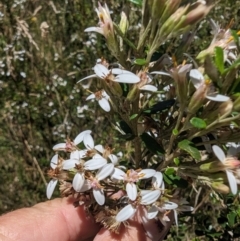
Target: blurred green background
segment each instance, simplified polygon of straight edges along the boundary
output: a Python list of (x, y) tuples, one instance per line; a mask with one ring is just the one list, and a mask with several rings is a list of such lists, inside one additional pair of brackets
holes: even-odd
[[(84, 33), (85, 28), (97, 25), (98, 19), (94, 9), (99, 2), (92, 0), (70, 0), (66, 1), (58, 0), (49, 1), (31, 0), (1, 0), (0, 5), (0, 154), (0, 214), (22, 207), (30, 206), (41, 201), (46, 200), (44, 180), (41, 176), (41, 171), (47, 181), (49, 181), (46, 174), (49, 167), (50, 160), (53, 155), (52, 146), (57, 143), (61, 142), (68, 136), (74, 138), (80, 131), (91, 129), (96, 140), (111, 140), (113, 134), (109, 128), (111, 120), (105, 116), (95, 102), (85, 102), (88, 93), (79, 85), (75, 85), (78, 80), (92, 73), (91, 69), (98, 58), (104, 57), (108, 60), (114, 60), (109, 54), (102, 36), (93, 33), (89, 34)], [(233, 28), (239, 30), (240, 1), (230, 1), (221, 1), (213, 10), (210, 16), (219, 22), (223, 28), (234, 18)], [(120, 13), (123, 9), (132, 8), (132, 24), (137, 24), (141, 11), (127, 0), (112, 1), (106, 0), (107, 3), (114, 13), (111, 17), (118, 22)], [(197, 37), (190, 52), (197, 54), (202, 48), (207, 47), (211, 39), (211, 30), (206, 20), (198, 26)], [(138, 33), (132, 29), (131, 39)], [(56, 191), (54, 196), (59, 196)]]

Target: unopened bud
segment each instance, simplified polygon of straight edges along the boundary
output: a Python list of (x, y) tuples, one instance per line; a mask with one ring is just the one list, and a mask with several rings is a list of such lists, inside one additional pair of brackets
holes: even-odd
[(129, 26), (129, 22), (125, 13), (123, 11), (121, 14), (121, 19), (119, 25), (119, 27), (123, 34), (125, 34), (127, 31)]
[(222, 183), (218, 182), (214, 182), (212, 183), (211, 184), (212, 188), (216, 191), (223, 194), (228, 194), (230, 191), (229, 187), (226, 185)]
[(233, 107), (233, 103), (230, 99), (227, 101), (223, 102), (219, 105), (217, 109), (212, 112), (207, 113), (207, 121), (210, 122), (218, 118), (219, 119), (223, 118), (227, 116), (232, 112)]
[(140, 91), (137, 85), (134, 85), (133, 87), (129, 92), (127, 96), (127, 100), (131, 102), (135, 101), (135, 100), (139, 97)]
[(193, 25), (197, 23), (203, 19), (209, 12), (213, 6), (208, 6), (204, 4), (198, 4), (196, 8), (192, 10), (187, 14), (185, 19), (181, 27), (185, 27), (189, 25)]
[(204, 103), (207, 91), (208, 91), (208, 85), (202, 84), (204, 85), (199, 86), (198, 88), (193, 95), (189, 103), (188, 108), (188, 112), (193, 113), (191, 114), (195, 114), (202, 105)]
[(219, 161), (212, 161), (214, 162), (205, 163), (200, 165), (200, 169), (201, 171), (205, 171), (211, 173), (218, 172), (224, 170), (224, 168)]
[(238, 96), (234, 102), (233, 105), (233, 110), (236, 111), (240, 111), (240, 96)]

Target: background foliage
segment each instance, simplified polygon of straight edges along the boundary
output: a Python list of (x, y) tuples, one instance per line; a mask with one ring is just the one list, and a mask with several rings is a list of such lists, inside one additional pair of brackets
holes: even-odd
[[(98, 2), (85, 0), (72, 0), (66, 1), (56, 0), (50, 1), (28, 0), (3, 0), (0, 4), (0, 153), (0, 213), (31, 205), (46, 200), (44, 179), (41, 173), (47, 178), (46, 173), (49, 167), (49, 161), (53, 155), (52, 146), (68, 137), (75, 137), (81, 130), (92, 129), (95, 138), (104, 144), (107, 140), (109, 144), (116, 138), (110, 127), (111, 120), (100, 110), (95, 101), (86, 105), (86, 92), (81, 86), (75, 84), (79, 79), (92, 73), (91, 67), (95, 64), (97, 58), (104, 56), (107, 60), (112, 60), (104, 43), (103, 37), (95, 34), (87, 34), (83, 32), (86, 27), (95, 26), (98, 20), (93, 8)], [(183, 235), (188, 240), (207, 240), (200, 237), (206, 237), (210, 240), (231, 240), (231, 232), (239, 235), (239, 217), (231, 217), (231, 210), (237, 209), (238, 202), (233, 202), (232, 197), (227, 197), (229, 206), (223, 213), (219, 213), (216, 207), (220, 204), (215, 201), (215, 206), (205, 208), (196, 213), (195, 218), (199, 221), (198, 224), (191, 222), (185, 224), (178, 230), (173, 228), (168, 240), (182, 240)], [(240, 1), (222, 1), (212, 11), (210, 17), (221, 23), (222, 27), (227, 26), (234, 16), (233, 29), (239, 29)], [(137, 27), (132, 29), (131, 38), (134, 38), (137, 28), (140, 12), (136, 5), (130, 3), (126, 0), (106, 2), (114, 12), (113, 19), (119, 21), (118, 17), (123, 9), (133, 9), (129, 13), (133, 20), (132, 24)], [(211, 31), (207, 19), (197, 26), (194, 44), (189, 52), (194, 56), (211, 42)], [(177, 47), (177, 43), (171, 43), (173, 47)], [(44, 25), (49, 27), (44, 29)]]

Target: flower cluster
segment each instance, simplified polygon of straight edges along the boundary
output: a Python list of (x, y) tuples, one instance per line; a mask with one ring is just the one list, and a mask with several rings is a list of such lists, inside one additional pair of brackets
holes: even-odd
[[(229, 85), (229, 80), (233, 84), (238, 63), (231, 67), (225, 69), (224, 58), (217, 60), (215, 67), (211, 54), (208, 55), (208, 62), (203, 66), (199, 66), (187, 54), (181, 64), (166, 54), (156, 61), (151, 62), (153, 54), (161, 42), (165, 42), (171, 37), (186, 31), (205, 16), (211, 8), (205, 1), (199, 1), (194, 4), (183, 7), (179, 7), (181, 1), (158, 1), (160, 15), (148, 3), (144, 7), (143, 16), (147, 12), (151, 20), (146, 26), (144, 17), (142, 24), (142, 31), (136, 46), (125, 38), (128, 30), (127, 17), (124, 13), (119, 26), (113, 23), (108, 7), (99, 5), (97, 12), (99, 19), (99, 26), (87, 28), (86, 32), (96, 31), (106, 38), (107, 44), (112, 53), (118, 60), (117, 67), (103, 58), (96, 61), (92, 74), (79, 80), (78, 84), (85, 80), (94, 79), (88, 90), (91, 94), (85, 99), (90, 100), (96, 100), (107, 116), (111, 116), (111, 123), (120, 133), (116, 139), (120, 143), (114, 143), (114, 148), (109, 146), (95, 145), (90, 129), (83, 131), (73, 140), (67, 139), (65, 143), (56, 144), (52, 149), (56, 152), (51, 161), (49, 175), (52, 178), (47, 187), (47, 197), (50, 198), (58, 181), (60, 182), (60, 191), (63, 196), (73, 195), (80, 206), (84, 205), (94, 217), (96, 221), (113, 231), (118, 232), (121, 224), (126, 225), (128, 220), (133, 219), (142, 224), (147, 234), (151, 239), (156, 240), (161, 233), (153, 223), (166, 226), (174, 220), (178, 226), (178, 212), (185, 211), (190, 212), (194, 210), (192, 196), (188, 197), (182, 189), (191, 190), (195, 195), (195, 206), (198, 195), (197, 188), (204, 187), (207, 193), (238, 194), (240, 162), (237, 157), (239, 149), (231, 147), (236, 152), (229, 152), (226, 156), (222, 148), (227, 148), (229, 143), (239, 141), (240, 100), (236, 85)], [(137, 56), (143, 56), (140, 52), (144, 43), (149, 47), (145, 58), (130, 61), (123, 50), (124, 41)], [(124, 150), (119, 153), (114, 153), (115, 149)], [(214, 71), (206, 66), (212, 64)], [(62, 150), (65, 154), (59, 155)]]

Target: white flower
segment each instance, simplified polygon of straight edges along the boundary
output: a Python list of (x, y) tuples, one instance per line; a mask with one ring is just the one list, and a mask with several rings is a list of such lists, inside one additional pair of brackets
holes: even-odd
[(156, 172), (155, 170), (151, 169), (144, 169), (140, 171), (128, 170), (125, 174), (125, 172), (118, 168), (115, 168), (115, 170), (111, 178), (119, 180), (122, 180), (126, 182), (126, 191), (128, 196), (130, 200), (134, 201), (136, 199), (137, 195), (137, 187), (135, 183), (136, 182), (137, 182), (140, 180), (149, 178), (153, 176)]
[(59, 164), (58, 156), (56, 153), (52, 158), (50, 162), (50, 165), (52, 169), (48, 172), (49, 176), (53, 177), (52, 178), (48, 184), (47, 186), (46, 193), (48, 199), (51, 199), (53, 193), (56, 186), (58, 182)]
[(107, 5), (105, 4), (103, 8), (99, 2), (99, 7), (95, 9), (99, 18), (99, 27), (90, 27), (86, 29), (85, 28), (85, 32), (93, 32), (91, 31), (97, 32), (103, 35), (107, 38), (110, 34), (114, 34), (113, 23), (110, 14), (110, 12)]
[(90, 171), (99, 169), (103, 167), (103, 166), (107, 164), (107, 160), (101, 157), (96, 157), (92, 159), (85, 162), (85, 161), (81, 159), (85, 155), (84, 151), (76, 151), (72, 153), (71, 154), (70, 159), (63, 162), (63, 169), (66, 170), (70, 170), (74, 168), (77, 170), (72, 182), (73, 187), (76, 192), (81, 192), (83, 188), (86, 183), (85, 180), (85, 171), (91, 170)]
[(100, 106), (104, 111), (109, 112), (111, 108), (109, 102), (109, 96), (104, 90), (100, 90), (100, 91), (94, 93), (90, 95), (85, 99), (87, 100), (96, 99), (98, 102)]
[(91, 135), (91, 130), (86, 130), (77, 135), (77, 137), (72, 141), (68, 139), (65, 143), (62, 143), (56, 144), (53, 148), (54, 151), (60, 151), (62, 150), (67, 152), (71, 152), (77, 150), (77, 145), (81, 143), (82, 142), (84, 143), (85, 147), (89, 148), (93, 148), (94, 147), (94, 143), (93, 139)]
[(114, 170), (114, 165), (111, 163), (109, 163), (105, 165), (97, 172), (95, 177), (94, 178), (90, 178), (89, 180), (90, 185), (93, 190), (93, 195), (95, 199), (99, 205), (103, 205), (105, 202), (105, 197), (103, 189), (104, 188), (100, 185), (99, 181), (103, 180), (107, 177), (111, 175)]
[[(129, 204), (122, 209), (120, 211), (116, 216), (116, 221), (119, 222), (123, 222), (130, 218), (136, 213), (137, 209), (137, 207), (135, 207), (131, 204)], [(142, 195), (141, 193), (141, 200), (139, 204), (144, 206), (149, 205), (153, 203), (159, 198), (160, 194), (161, 193), (157, 190), (155, 190), (148, 192), (149, 193)]]
[(114, 165), (114, 166), (118, 165), (118, 157), (114, 154), (112, 154), (112, 149), (109, 147), (105, 147), (105, 148), (101, 145), (97, 145), (94, 147), (99, 153), (103, 154), (102, 155), (105, 159), (109, 158), (109, 159)]
[(94, 77), (98, 77), (106, 81), (110, 81), (122, 83), (134, 84), (139, 82), (140, 80), (140, 78), (136, 75), (133, 73), (129, 71), (120, 69), (118, 68), (114, 68), (109, 70), (107, 67), (99, 63), (95, 65), (93, 69), (94, 69), (95, 74), (93, 75), (88, 76), (82, 79), (77, 82), (78, 83), (86, 79), (89, 79)]
[(216, 156), (221, 162), (225, 167), (225, 171), (227, 176), (231, 191), (234, 195), (237, 194), (238, 189), (237, 184), (236, 178), (235, 177), (231, 169), (235, 169), (240, 166), (240, 162), (237, 159), (233, 158), (229, 157), (231, 158), (226, 157), (224, 152), (223, 151), (219, 146), (215, 145), (212, 146), (213, 151)]
[(137, 85), (140, 90), (145, 91), (155, 92), (157, 91), (157, 87), (154, 86), (150, 84), (152, 82), (152, 78), (145, 72), (144, 71), (140, 71), (138, 74), (139, 78), (140, 76), (140, 81)]
[(229, 97), (224, 95), (214, 93), (210, 88), (210, 83), (209, 81), (204, 79), (204, 77), (200, 71), (196, 69), (192, 69), (189, 75), (192, 82), (194, 86), (197, 90), (197, 91), (201, 91), (204, 92), (206, 98), (210, 100), (220, 102), (224, 102), (229, 100)]

